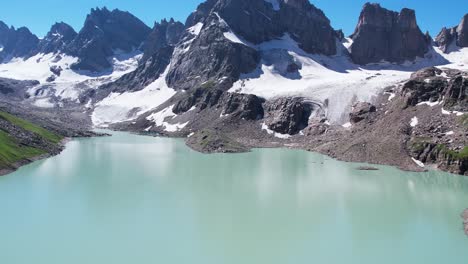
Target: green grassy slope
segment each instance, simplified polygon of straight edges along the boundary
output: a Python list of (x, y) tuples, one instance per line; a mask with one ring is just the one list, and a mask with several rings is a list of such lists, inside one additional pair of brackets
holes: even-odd
[(2, 117), (12, 123), (24, 129), (37, 134), (44, 138), (45, 138), (51, 142), (56, 143), (60, 142), (60, 141), (64, 138), (51, 132), (41, 127), (35, 125), (27, 121), (14, 116), (8, 113), (0, 111), (0, 117)]
[[(17, 162), (35, 157), (46, 153), (48, 151), (35, 147), (20, 145), (14, 135), (11, 135), (6, 132), (0, 127), (0, 169), (10, 168)], [(57, 144), (64, 138), (45, 129), (20, 118), (14, 116), (5, 112), (0, 111), (0, 117), (6, 120), (12, 124), (25, 130), (36, 134), (53, 144)]]

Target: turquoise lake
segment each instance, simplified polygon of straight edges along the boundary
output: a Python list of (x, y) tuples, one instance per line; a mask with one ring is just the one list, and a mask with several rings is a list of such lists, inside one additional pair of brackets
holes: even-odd
[(116, 133), (111, 137), (72, 140), (61, 155), (28, 165), (14, 173), (0, 178), (0, 264), (149, 264), (279, 264), (344, 263), (349, 264), (402, 263), (415, 264), (468, 263), (468, 238), (463, 232), (461, 214), (468, 205), (468, 178), (435, 171), (424, 173), (408, 173), (391, 167), (379, 166), (380, 171), (358, 171), (358, 164), (340, 162), (319, 154), (287, 149), (258, 149), (246, 154), (223, 154), (205, 155), (192, 151), (179, 139), (145, 137), (123, 133)]

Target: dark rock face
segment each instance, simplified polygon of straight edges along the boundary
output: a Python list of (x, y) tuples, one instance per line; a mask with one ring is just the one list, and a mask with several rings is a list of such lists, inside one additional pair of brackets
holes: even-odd
[(371, 114), (376, 112), (376, 107), (373, 105), (369, 103), (365, 102), (359, 102), (352, 106), (352, 111), (350, 114), (350, 122), (354, 124), (362, 121), (369, 118)]
[(269, 3), (263, 0), (220, 0), (213, 8), (227, 23), (234, 32), (244, 38), (248, 41), (256, 44), (273, 39), (282, 37), (285, 33), (289, 33), (292, 38), (298, 42), (300, 47), (307, 52), (312, 53), (318, 53), (328, 55), (332, 55), (336, 53), (336, 40), (337, 34), (330, 25), (330, 22), (321, 10), (312, 5), (306, 0), (279, 0), (279, 9), (277, 10)]
[[(199, 23), (204, 25), (199, 35), (184, 38), (183, 43), (187, 44), (176, 53), (167, 80), (169, 85), (176, 89), (189, 89), (207, 82), (213, 82), (222, 89), (226, 89), (239, 79), (241, 74), (252, 72), (260, 62), (261, 54), (251, 46), (233, 42), (226, 38), (224, 34), (231, 31), (248, 43), (256, 44), (267, 41), (280, 38), (287, 34), (298, 43), (301, 48), (307, 52), (329, 55), (336, 54), (336, 46), (337, 34), (322, 11), (316, 8), (306, 0), (279, 0), (277, 7), (268, 2), (263, 0), (209, 0), (200, 5), (195, 12), (190, 15), (186, 23), (186, 27), (191, 27)], [(296, 73), (302, 65), (293, 62), (284, 66), (284, 73)]]
[(59, 76), (62, 74), (60, 73), (64, 70), (61, 67), (61, 66), (54, 65), (50, 67), (50, 70), (54, 75)]
[(457, 45), (460, 47), (468, 47), (468, 14), (465, 14), (457, 29), (458, 36), (457, 41)]
[(232, 115), (242, 119), (249, 120), (255, 120), (262, 119), (264, 115), (264, 110), (262, 104), (264, 100), (254, 95), (249, 94), (229, 93), (225, 93), (222, 99), (221, 105), (224, 107), (222, 113), (224, 115)]
[(436, 43), (443, 52), (447, 53), (451, 52), (450, 47), (455, 42), (456, 46), (461, 47), (468, 47), (468, 13), (462, 19), (459, 25), (448, 29), (444, 27), (438, 35), (435, 40)]
[(406, 60), (413, 60), (417, 57), (423, 57), (429, 48), (429, 41), (418, 27), (414, 10), (406, 9), (402, 9), (400, 13), (394, 12), (383, 8), (378, 4), (373, 4), (367, 3), (362, 10), (356, 30), (352, 36), (353, 40), (351, 47), (351, 56), (354, 62), (360, 64), (364, 64), (377, 62), (384, 60), (391, 62), (402, 62)]
[(40, 41), (38, 49), (38, 52), (46, 54), (49, 53), (57, 53), (65, 50), (67, 45), (69, 45), (72, 41), (77, 35), (76, 31), (69, 25), (63, 22), (55, 23), (45, 37), (45, 38)]
[(192, 107), (196, 107), (201, 110), (212, 107), (217, 106), (224, 91), (218, 89), (212, 88), (205, 88), (201, 87), (196, 89), (189, 91), (187, 95), (183, 99), (178, 101), (174, 106), (172, 110), (174, 113), (179, 114), (189, 111)]
[(201, 111), (208, 108), (222, 109), (221, 115), (226, 116), (234, 117), (238, 119), (251, 120), (255, 120), (262, 119), (264, 116), (263, 104), (265, 100), (254, 95), (249, 94), (231, 93), (225, 92), (222, 90), (214, 88), (205, 88), (201, 87), (190, 91), (181, 99), (176, 102), (172, 110), (176, 114), (181, 114), (186, 112), (195, 107)]
[(100, 87), (99, 90), (105, 90), (114, 92), (137, 91), (142, 89), (156, 80), (160, 77), (169, 64), (173, 51), (173, 47), (165, 47), (160, 49), (143, 64), (138, 67), (135, 71), (128, 73), (124, 75), (113, 83), (107, 84)]
[(139, 48), (150, 32), (150, 28), (137, 18), (129, 13), (121, 11), (116, 9), (111, 11), (105, 8), (101, 9), (92, 9), (90, 14), (87, 17), (84, 26), (75, 38), (67, 48), (67, 53), (79, 57), (79, 61), (71, 67), (75, 70), (102, 71), (112, 67), (107, 58), (117, 52), (130, 52)]
[(141, 62), (145, 62), (147, 60), (152, 56), (160, 49), (164, 47), (171, 46), (175, 46), (179, 42), (184, 31), (185, 27), (182, 23), (174, 21), (175, 20), (171, 18), (169, 22), (165, 19), (160, 22), (155, 24), (151, 32), (148, 37), (143, 46), (144, 54)]
[(444, 27), (439, 34), (435, 37), (435, 42), (440, 49), (445, 53), (448, 53), (449, 51), (450, 46), (456, 38), (457, 33), (456, 33), (456, 28), (448, 29)]
[(239, 78), (242, 73), (248, 73), (254, 70), (257, 66), (260, 60), (260, 56), (256, 50), (242, 44), (232, 42), (225, 38), (223, 34), (225, 30), (224, 25), (220, 19), (216, 14), (211, 14), (206, 25), (199, 35), (193, 40), (189, 49), (185, 51), (181, 50), (175, 54), (167, 79), (168, 85), (178, 90), (183, 89), (187, 90), (208, 83), (216, 86), (223, 85), (226, 89), (231, 86), (233, 82)]
[(10, 28), (2, 21), (0, 21), (0, 45), (4, 46), (7, 41), (9, 34)]
[(296, 134), (301, 130), (308, 126), (309, 118), (312, 112), (313, 108), (311, 104), (304, 102), (303, 98), (280, 98), (275, 100), (267, 102), (265, 109), (267, 113), (265, 118), (266, 122), (265, 122), (269, 129), (282, 134), (287, 134), (292, 135)]
[(40, 84), (38, 83), (40, 82), (31, 80), (32, 81), (23, 81), (11, 79), (4, 78), (0, 78), (0, 100), (2, 97), (7, 99), (7, 101), (11, 101), (12, 98), (17, 98), (21, 100), (25, 98), (25, 93), (27, 89), (34, 86)]
[[(434, 67), (423, 69), (413, 74), (410, 80), (404, 84), (402, 92), (406, 99), (406, 106), (415, 106), (422, 102), (442, 102), (446, 109), (464, 112), (468, 111), (468, 77), (466, 73), (458, 70), (441, 70)], [(447, 77), (441, 75), (445, 73)]]
[(4, 60), (9, 58), (20, 57), (27, 58), (33, 55), (37, 48), (39, 40), (35, 35), (30, 32), (28, 28), (24, 27), (21, 27), (17, 29), (13, 27), (9, 28), (2, 22), (0, 22), (0, 44), (3, 48), (0, 52), (0, 63)]

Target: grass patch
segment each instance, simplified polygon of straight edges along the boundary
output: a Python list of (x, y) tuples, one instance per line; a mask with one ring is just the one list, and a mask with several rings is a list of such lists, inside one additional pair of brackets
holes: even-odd
[(440, 152), (441, 153), (447, 155), (452, 158), (458, 160), (463, 160), (468, 159), (468, 146), (465, 146), (461, 151), (457, 151), (449, 149), (446, 145), (441, 144), (437, 146), (437, 147)]
[(45, 153), (43, 150), (30, 147), (20, 146), (15, 140), (15, 139), (10, 136), (5, 132), (0, 130), (0, 167), (9, 167), (16, 162), (34, 157)]
[(201, 88), (206, 89), (210, 89), (214, 87), (215, 87), (216, 83), (216, 82), (212, 80), (208, 80), (210, 81), (207, 81), (201, 85)]
[(0, 111), (0, 116), (13, 124), (31, 132), (35, 133), (53, 143), (59, 143), (63, 138), (63, 137), (53, 133), (43, 128), (33, 124), (29, 122), (14, 116), (8, 113)]
[(462, 125), (463, 126), (466, 128), (468, 128), (468, 114), (463, 114), (463, 115), (459, 117), (459, 121)]

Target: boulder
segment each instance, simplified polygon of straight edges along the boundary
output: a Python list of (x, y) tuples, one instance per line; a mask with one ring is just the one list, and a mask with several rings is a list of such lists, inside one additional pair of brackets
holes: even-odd
[(369, 118), (371, 114), (376, 112), (376, 107), (370, 103), (366, 102), (359, 102), (355, 104), (354, 104), (352, 108), (352, 112), (350, 114), (350, 119), (351, 123), (355, 124)]
[(296, 134), (301, 130), (307, 127), (309, 122), (309, 118), (311, 114), (313, 109), (313, 105), (305, 102), (303, 98), (296, 97), (292, 98), (280, 98), (266, 103), (265, 109), (267, 113), (265, 118), (266, 122), (265, 122), (269, 129), (282, 134), (287, 134), (292, 135)]

